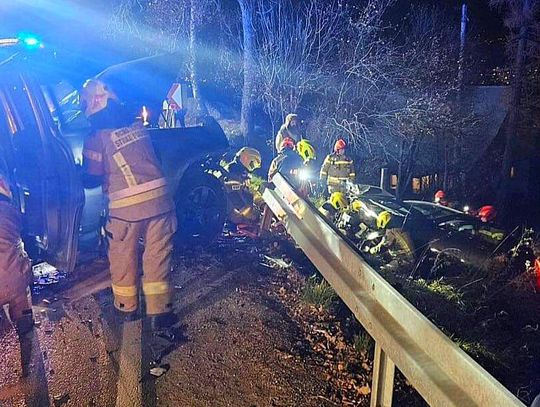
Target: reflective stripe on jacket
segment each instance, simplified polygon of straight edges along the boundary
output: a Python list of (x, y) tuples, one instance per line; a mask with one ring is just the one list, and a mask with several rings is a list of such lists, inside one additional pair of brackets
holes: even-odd
[(350, 180), (348, 181), (355, 182), (355, 172), (353, 160), (344, 155), (340, 155), (333, 153), (327, 156), (324, 161), (320, 171), (320, 179), (326, 180), (327, 185), (338, 185), (344, 181)]
[(108, 195), (110, 216), (129, 221), (136, 221), (150, 218), (173, 210), (174, 205), (169, 195), (166, 180), (161, 170), (153, 149), (149, 135), (144, 127), (138, 125), (112, 130), (101, 130), (97, 132), (85, 142), (83, 153), (86, 171), (89, 175), (104, 176), (103, 190)]

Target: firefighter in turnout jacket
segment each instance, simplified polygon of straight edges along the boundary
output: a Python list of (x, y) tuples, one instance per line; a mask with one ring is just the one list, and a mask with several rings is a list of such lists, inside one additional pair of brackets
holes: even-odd
[(29, 285), (31, 281), (31, 266), (30, 261), (26, 254), (21, 237), (22, 226), (19, 211), (11, 202), (12, 195), (6, 178), (0, 172), (0, 306), (8, 304), (10, 318), (14, 324), (19, 335), (25, 334), (32, 328), (33, 324)]
[(132, 313), (138, 309), (138, 248), (139, 238), (144, 240), (142, 289), (146, 305), (146, 313), (154, 327), (160, 328), (171, 324), (174, 320), (169, 279), (173, 246), (173, 236), (177, 228), (177, 222), (174, 204), (169, 194), (167, 183), (156, 157), (148, 133), (140, 123), (133, 124), (130, 116), (112, 91), (102, 81), (91, 79), (84, 84), (81, 94), (81, 100), (92, 129), (93, 133), (85, 142), (83, 153), (83, 164), (86, 186), (101, 185), (109, 200), (109, 218), (105, 229), (110, 240), (109, 257), (115, 308), (125, 313)]
[(262, 160), (258, 150), (248, 147), (242, 147), (236, 154), (234, 158), (231, 162), (222, 165), (225, 172), (222, 176), (222, 180), (226, 191), (228, 210), (228, 219), (236, 225), (248, 223), (258, 222), (259, 214), (254, 205), (254, 197), (249, 188), (249, 174), (261, 167)]
[(328, 192), (330, 194), (337, 191), (346, 192), (345, 183), (348, 181), (355, 182), (355, 174), (354, 163), (352, 159), (345, 155), (346, 143), (343, 139), (339, 139), (335, 144), (333, 153), (327, 156), (324, 161), (320, 171), (320, 180), (326, 183)]

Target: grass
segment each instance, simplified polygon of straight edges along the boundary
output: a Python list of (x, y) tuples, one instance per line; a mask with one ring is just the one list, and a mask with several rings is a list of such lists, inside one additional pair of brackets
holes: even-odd
[(502, 363), (498, 357), (492, 352), (487, 349), (484, 345), (479, 342), (474, 342), (458, 338), (455, 338), (452, 334), (450, 337), (461, 349), (474, 358), (478, 359), (489, 360), (500, 364)]
[(320, 279), (315, 275), (308, 278), (302, 292), (302, 300), (306, 303), (314, 305), (318, 308), (329, 310), (337, 296), (333, 288), (324, 279)]
[(443, 278), (441, 278), (431, 281), (427, 281), (423, 279), (414, 280), (413, 283), (421, 289), (431, 292), (440, 296), (448, 301), (461, 305), (463, 304), (463, 294), (459, 291), (452, 285), (445, 282)]
[(315, 207), (320, 208), (326, 201), (324, 195), (318, 195), (318, 196), (311, 198), (310, 198), (312, 202)]
[(374, 342), (370, 335), (366, 332), (364, 332), (353, 336), (353, 346), (356, 351), (362, 354), (368, 353), (372, 350), (374, 346)]

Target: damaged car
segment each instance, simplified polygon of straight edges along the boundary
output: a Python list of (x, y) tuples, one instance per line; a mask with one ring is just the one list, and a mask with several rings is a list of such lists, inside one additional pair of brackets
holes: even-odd
[[(55, 52), (49, 52), (41, 46), (29, 51), (21, 39), (0, 40), (0, 165), (8, 175), (15, 202), (23, 216), (24, 238), (27, 249), (33, 258), (45, 261), (66, 272), (73, 271), (79, 252), (96, 253), (103, 240), (102, 228), (106, 217), (104, 197), (100, 188), (84, 189), (80, 177), (80, 169), (84, 139), (89, 131), (89, 126), (79, 106), (76, 88), (70, 84), (69, 72), (65, 70)], [(205, 171), (205, 165), (214, 158), (218, 160), (229, 148), (228, 140), (220, 126), (211, 118), (202, 120), (201, 124), (193, 127), (159, 128), (157, 122), (159, 114), (154, 114), (155, 120), (146, 122), (157, 154), (174, 196), (179, 220), (179, 237), (207, 242), (221, 232), (226, 214), (224, 190), (220, 182)], [(135, 122), (144, 101), (147, 106), (160, 106), (168, 91), (163, 86), (170, 87), (175, 77), (159, 76), (149, 60), (124, 65), (120, 68), (106, 71), (112, 81), (119, 78), (132, 95), (144, 95), (134, 106), (133, 117)], [(155, 82), (141, 81), (142, 71), (151, 71)], [(121, 83), (115, 90), (121, 93)], [(146, 93), (137, 91), (137, 87), (144, 89)]]

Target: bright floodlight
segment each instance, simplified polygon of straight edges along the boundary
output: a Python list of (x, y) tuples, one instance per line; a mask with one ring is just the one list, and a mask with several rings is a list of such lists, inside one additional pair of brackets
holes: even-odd
[(311, 178), (310, 173), (311, 172), (307, 169), (303, 168), (298, 171), (298, 178), (303, 181), (306, 181), (310, 179)]

